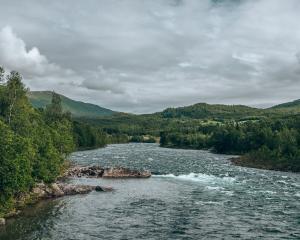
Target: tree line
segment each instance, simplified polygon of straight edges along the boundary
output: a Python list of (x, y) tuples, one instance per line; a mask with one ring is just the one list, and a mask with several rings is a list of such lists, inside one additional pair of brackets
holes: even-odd
[(208, 149), (216, 153), (242, 155), (238, 160), (238, 164), (251, 167), (256, 167), (277, 170), (291, 171), (300, 172), (300, 115), (287, 118), (275, 119), (270, 118), (257, 121), (250, 121), (242, 122), (232, 121), (225, 123), (195, 126), (191, 126), (181, 129), (171, 129), (161, 132), (160, 145), (164, 147), (186, 148), (195, 149)]

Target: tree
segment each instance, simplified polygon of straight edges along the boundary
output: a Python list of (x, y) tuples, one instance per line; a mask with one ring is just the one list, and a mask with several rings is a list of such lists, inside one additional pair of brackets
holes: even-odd
[(52, 122), (59, 121), (63, 118), (63, 114), (62, 103), (60, 95), (54, 92), (53, 91), (52, 96), (51, 104), (46, 107), (46, 121), (48, 122)]
[(35, 157), (35, 152), (33, 147), (31, 144), (30, 139), (21, 137), (16, 134), (6, 125), (1, 121), (0, 122), (0, 187), (0, 216), (1, 214), (1, 209), (5, 208), (15, 195), (28, 190), (33, 184), (33, 179), (31, 174), (32, 170), (32, 161)]
[(0, 83), (4, 81), (4, 75), (5, 71), (4, 71), (3, 67), (0, 66)]
[(5, 121), (13, 130), (22, 135), (29, 134), (30, 123), (31, 125), (30, 115), (34, 113), (33, 109), (30, 104), (27, 97), (28, 88), (27, 90), (22, 82), (22, 78), (20, 74), (14, 71), (12, 71), (7, 77), (7, 81), (2, 91), (1, 105), (2, 109), (1, 108), (1, 113)]

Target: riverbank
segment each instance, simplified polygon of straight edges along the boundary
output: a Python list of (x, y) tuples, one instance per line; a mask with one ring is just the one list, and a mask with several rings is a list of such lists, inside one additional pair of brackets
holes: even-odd
[(299, 173), (300, 172), (288, 166), (282, 165), (277, 166), (274, 162), (270, 161), (265, 161), (261, 159), (254, 159), (248, 156), (243, 155), (245, 156), (233, 157), (235, 158), (230, 158), (231, 163), (238, 166), (252, 168), (268, 170), (276, 171), (291, 172)]
[(83, 194), (87, 194), (93, 191), (104, 192), (113, 191), (112, 187), (102, 186), (96, 186), (77, 184), (69, 184), (67, 179), (84, 177), (87, 178), (148, 178), (152, 175), (150, 171), (143, 171), (133, 170), (126, 168), (119, 167), (109, 168), (105, 168), (98, 166), (73, 166), (69, 165), (61, 176), (55, 182), (50, 184), (46, 184), (42, 182), (37, 184), (27, 193), (23, 193), (18, 196), (15, 200), (15, 208), (7, 213), (3, 214), (3, 217), (0, 218), (0, 226), (5, 224), (7, 218), (15, 217), (21, 213), (22, 209), (28, 205), (35, 204), (40, 201), (48, 199), (53, 199), (65, 196)]
[(3, 218), (0, 218), (0, 225), (5, 225), (7, 218), (15, 217), (20, 214), (23, 209), (24, 208), (29, 205), (35, 204), (40, 201), (48, 199), (53, 199), (69, 195), (84, 194), (90, 193), (92, 191), (107, 191), (112, 189), (105, 187), (98, 186), (80, 185), (74, 185), (59, 181), (55, 181), (57, 182), (51, 184), (39, 183), (34, 186), (28, 193), (23, 193), (18, 196), (15, 200), (15, 208), (7, 213), (3, 214)]
[[(261, 158), (253, 157), (249, 154), (245, 154), (237, 157), (229, 158), (232, 164), (243, 167), (253, 168), (260, 169), (278, 171), (290, 172), (294, 172), (296, 173), (300, 172), (300, 169), (296, 167), (293, 167), (287, 163), (283, 164), (279, 161), (278, 160), (274, 161), (272, 158), (268, 160), (265, 160)], [(222, 154), (217, 152), (216, 152), (211, 149), (205, 148), (198, 148), (190, 146), (181, 146), (171, 145), (168, 145), (164, 146), (159, 146), (163, 148), (175, 149), (180, 150), (178, 149), (189, 150), (201, 150), (208, 151), (215, 154)], [(230, 156), (233, 155), (239, 155), (239, 153), (231, 152), (230, 153), (226, 153), (224, 154)]]
[(239, 156), (241, 157), (230, 158), (231, 163), (238, 166), (245, 167), (260, 169), (269, 170), (274, 170), (281, 171), (279, 170), (274, 168), (273, 166), (264, 164), (260, 162), (261, 163), (255, 163), (251, 160), (243, 156)]

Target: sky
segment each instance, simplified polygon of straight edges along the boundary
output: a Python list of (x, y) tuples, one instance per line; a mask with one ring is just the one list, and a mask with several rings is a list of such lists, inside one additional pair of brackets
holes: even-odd
[(137, 113), (147, 113), (159, 111), (168, 107), (185, 106), (200, 102), (230, 104), (242, 104), (259, 107), (265, 107), (300, 98), (300, 0), (294, 0), (84, 0), (0, 0), (0, 64), (8, 70), (15, 70), (21, 73), (27, 86), (32, 90), (52, 90), (74, 99), (92, 103), (118, 111)]

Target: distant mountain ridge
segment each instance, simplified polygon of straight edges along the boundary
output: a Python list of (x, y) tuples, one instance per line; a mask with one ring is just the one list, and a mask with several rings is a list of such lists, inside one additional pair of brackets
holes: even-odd
[[(230, 105), (218, 104), (196, 103), (197, 104), (182, 107), (168, 108), (160, 112), (149, 114), (143, 114), (139, 115), (131, 114), (127, 114), (113, 111), (109, 109), (101, 107), (97, 105), (74, 100), (60, 94), (62, 101), (63, 109), (66, 111), (70, 111), (74, 117), (93, 118), (111, 117), (112, 116), (119, 119), (128, 118), (133, 119), (139, 116), (153, 116), (165, 118), (180, 118), (203, 119), (210, 118), (223, 119), (239, 119), (258, 118), (266, 116), (272, 116), (284, 113), (300, 113), (300, 99), (290, 102), (280, 104), (266, 109), (250, 107), (245, 105)], [(52, 91), (33, 91), (28, 93), (29, 100), (35, 108), (43, 108), (51, 102), (52, 95)]]
[[(118, 112), (116, 112), (106, 108), (104, 108), (94, 104), (73, 100), (65, 96), (60, 94), (62, 100), (62, 104), (64, 111), (69, 111), (75, 117), (83, 117), (94, 118), (106, 116), (111, 116)], [(36, 108), (44, 108), (51, 102), (52, 96), (52, 92), (50, 91), (32, 91), (28, 93), (28, 97), (32, 105)]]
[(290, 108), (300, 108), (300, 99), (296, 100), (290, 102), (284, 103), (271, 107), (271, 109), (275, 109)]
[(183, 107), (173, 108), (168, 108), (161, 112), (162, 117), (167, 118), (179, 118), (184, 117), (198, 119), (210, 117), (213, 118), (229, 118), (236, 117), (241, 118), (247, 116), (254, 116), (261, 115), (264, 111), (263, 109), (253, 108), (248, 106), (242, 105), (230, 105), (216, 104), (198, 103), (193, 105)]

